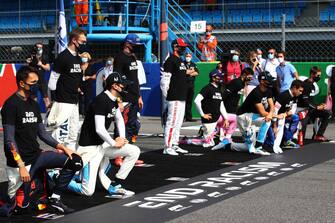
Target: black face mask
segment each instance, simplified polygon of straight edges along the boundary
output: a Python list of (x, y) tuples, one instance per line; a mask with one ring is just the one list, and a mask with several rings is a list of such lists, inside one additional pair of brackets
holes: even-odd
[(269, 89), (272, 89), (273, 88), (273, 84), (268, 82), (265, 82), (265, 87)]
[(320, 76), (317, 76), (313, 77), (314, 82), (318, 82), (321, 78)]
[(243, 83), (245, 83), (250, 82), (252, 78), (245, 77)]
[(81, 54), (85, 52), (88, 52), (88, 49), (86, 43), (79, 44), (78, 42), (78, 46), (76, 46), (78, 53)]
[(32, 84), (24, 83), (29, 86), (29, 90), (24, 89), (26, 93), (28, 93), (30, 95), (34, 95), (36, 96), (39, 89), (39, 87), (38, 83), (34, 84)]

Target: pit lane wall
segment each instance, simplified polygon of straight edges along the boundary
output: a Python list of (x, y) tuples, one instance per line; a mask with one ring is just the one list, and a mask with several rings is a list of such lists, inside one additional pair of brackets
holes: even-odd
[[(144, 103), (144, 107), (141, 113), (142, 116), (160, 116), (161, 110), (161, 96), (159, 83), (160, 79), (160, 70), (159, 63), (143, 63), (146, 76), (146, 84), (141, 85), (141, 93)], [(22, 64), (0, 64), (0, 108), (1, 108), (5, 100), (16, 91), (17, 87), (16, 88), (15, 74), (21, 65)], [(329, 65), (335, 64), (335, 62), (291, 62), (296, 68), (300, 76), (309, 76), (309, 71), (312, 66), (317, 66), (321, 68), (322, 72), (322, 77), (318, 84), (319, 88), (319, 92), (315, 99), (318, 102), (324, 102), (327, 94), (327, 83), (328, 81), (326, 73), (326, 67)], [(195, 82), (195, 96), (200, 90), (200, 89), (208, 83), (208, 73), (216, 67), (216, 63), (204, 63), (200, 62), (197, 63), (200, 73)], [(39, 94), (38, 98), (42, 113), (46, 111), (42, 100)], [(199, 117), (194, 105), (192, 109), (194, 117)], [(103, 66), (102, 64), (95, 64), (96, 71)], [(46, 73), (44, 79), (48, 80), (50, 74)]]

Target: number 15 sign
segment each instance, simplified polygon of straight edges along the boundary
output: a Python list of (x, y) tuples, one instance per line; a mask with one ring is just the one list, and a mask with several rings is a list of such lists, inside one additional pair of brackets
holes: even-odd
[(204, 33), (206, 30), (206, 21), (191, 21), (190, 32), (193, 33)]

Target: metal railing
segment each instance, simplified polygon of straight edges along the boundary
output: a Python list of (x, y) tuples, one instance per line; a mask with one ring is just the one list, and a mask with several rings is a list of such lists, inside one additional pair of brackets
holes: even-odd
[(88, 33), (106, 32), (108, 31), (116, 33), (128, 33), (129, 31), (136, 32), (150, 32), (149, 25), (152, 21), (153, 1), (132, 1), (126, 0), (122, 1), (100, 0), (88, 0), (88, 2), (73, 2), (71, 8), (73, 8), (71, 15), (71, 27), (80, 26), (87, 29)]

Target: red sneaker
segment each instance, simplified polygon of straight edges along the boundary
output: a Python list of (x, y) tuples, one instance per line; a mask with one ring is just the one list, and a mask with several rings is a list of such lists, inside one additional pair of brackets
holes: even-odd
[(115, 158), (114, 164), (117, 166), (121, 166), (123, 162), (123, 161), (122, 157), (119, 157)]
[(325, 137), (321, 135), (316, 135), (314, 138), (314, 140), (320, 142), (325, 142), (329, 140)]

